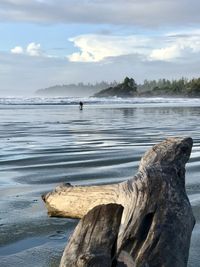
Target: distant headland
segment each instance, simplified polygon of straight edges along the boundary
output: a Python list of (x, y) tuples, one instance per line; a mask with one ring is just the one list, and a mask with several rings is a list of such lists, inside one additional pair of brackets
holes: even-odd
[(74, 97), (76, 96), (81, 97), (85, 97), (93, 95), (101, 90), (109, 87), (113, 87), (117, 85), (117, 83), (116, 81), (108, 83), (109, 82), (101, 81), (103, 82), (95, 83), (96, 84), (88, 83), (86, 84), (81, 82), (76, 84), (69, 84), (57, 85), (42, 89), (37, 90), (35, 93), (36, 95), (43, 96), (50, 96), (54, 97), (59, 96)]
[(48, 96), (66, 96), (70, 97), (74, 96), (83, 97), (91, 96), (96, 97), (119, 97), (123, 98), (138, 97), (194, 97), (200, 97), (200, 78), (196, 78), (190, 79), (183, 78), (176, 80), (158, 79), (160, 80), (146, 80), (141, 84), (137, 84), (133, 78), (126, 77), (120, 84), (115, 81), (110, 83), (106, 82), (102, 82), (94, 84), (86, 84), (82, 83), (65, 85), (58, 85), (43, 89), (37, 90), (36, 93), (37, 95)]
[(139, 84), (137, 85), (134, 79), (126, 77), (123, 82), (113, 87), (110, 87), (106, 89), (102, 90), (94, 95), (96, 97), (107, 97), (111, 96), (122, 97), (154, 97), (158, 96), (179, 97), (200, 97), (200, 78), (193, 79), (189, 80), (184, 78), (177, 80), (172, 80), (172, 81), (164, 79), (159, 79), (158, 81), (154, 80), (151, 81), (145, 80), (143, 84)]
[(113, 96), (120, 97), (132, 97), (136, 96), (137, 92), (137, 85), (134, 79), (126, 77), (122, 83), (120, 83), (113, 87), (110, 87), (106, 89), (102, 90), (94, 95), (94, 97), (109, 97)]

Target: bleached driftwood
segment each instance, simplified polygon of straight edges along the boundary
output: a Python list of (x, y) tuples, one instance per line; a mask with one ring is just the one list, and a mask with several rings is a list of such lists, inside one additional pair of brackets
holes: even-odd
[[(116, 245), (114, 253), (117, 263), (111, 262), (110, 266), (124, 266), (147, 267), (185, 267), (187, 264), (191, 234), (195, 222), (190, 203), (185, 191), (185, 165), (189, 159), (192, 147), (192, 138), (169, 138), (163, 142), (152, 147), (144, 156), (141, 160), (138, 173), (130, 180), (117, 184), (97, 186), (78, 186), (64, 185), (56, 188), (56, 190), (43, 196), (48, 212), (50, 216), (59, 216), (77, 218), (81, 218), (96, 206), (104, 204), (115, 203), (121, 205), (123, 209)], [(72, 264), (68, 262), (68, 258), (66, 250), (62, 258), (62, 267), (73, 266), (94, 266), (90, 265)], [(81, 251), (82, 255), (88, 253), (88, 248), (84, 247)], [(71, 239), (77, 240), (76, 233)], [(94, 235), (101, 235), (97, 231)], [(84, 223), (81, 220), (82, 229)], [(103, 227), (109, 227), (105, 223)], [(105, 265), (95, 265), (103, 267)]]
[(94, 208), (87, 213), (79, 223), (74, 232), (65, 250), (61, 260), (60, 267), (71, 266), (80, 266), (84, 267), (88, 266), (93, 267), (109, 267), (115, 259), (116, 244), (123, 208), (121, 205), (113, 204), (109, 204), (105, 205), (101, 205)]

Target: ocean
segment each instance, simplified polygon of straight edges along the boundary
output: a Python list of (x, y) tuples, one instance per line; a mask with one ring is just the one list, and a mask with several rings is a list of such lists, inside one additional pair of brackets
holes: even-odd
[(186, 188), (196, 219), (196, 223), (192, 236), (188, 267), (200, 267), (200, 136), (200, 99), (173, 98), (142, 98), (126, 99), (112, 98), (108, 99), (82, 98), (84, 104), (83, 111), (79, 110), (79, 98), (0, 98), (0, 249), (0, 267), (16, 266), (25, 267), (55, 267), (59, 265), (60, 258), (69, 236), (77, 224), (77, 220), (61, 218), (49, 218), (41, 197), (43, 193), (53, 190), (57, 185), (63, 182), (69, 182), (74, 185), (116, 183), (133, 177), (137, 170), (140, 159), (151, 146), (162, 141), (167, 137), (176, 136), (189, 136), (193, 138), (194, 144), (190, 160), (186, 167)]

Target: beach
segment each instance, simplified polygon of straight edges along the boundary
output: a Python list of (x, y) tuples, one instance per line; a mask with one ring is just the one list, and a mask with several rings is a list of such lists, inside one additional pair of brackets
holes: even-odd
[(0, 227), (0, 257), (1, 267), (17, 266), (24, 267), (42, 266), (55, 267), (59, 265), (60, 258), (69, 236), (77, 224), (77, 220), (62, 218), (49, 218), (41, 197), (43, 193), (53, 190), (59, 183), (68, 182), (72, 184), (102, 184), (118, 182), (131, 178), (137, 171), (139, 162), (144, 153), (153, 145), (171, 136), (189, 136), (193, 138), (194, 144), (190, 160), (186, 167), (186, 188), (196, 220), (196, 224), (193, 232), (188, 267), (200, 267), (199, 259), (200, 251), (200, 166), (200, 126), (199, 122), (200, 112), (200, 99), (145, 98), (125, 99), (96, 99), (92, 98), (84, 99), (83, 110), (79, 110), (79, 99), (57, 98), (32, 98), (28, 99), (8, 98), (0, 100)]

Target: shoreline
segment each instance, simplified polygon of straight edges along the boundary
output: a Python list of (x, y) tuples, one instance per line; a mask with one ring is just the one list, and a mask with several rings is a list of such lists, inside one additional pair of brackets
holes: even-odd
[[(195, 255), (199, 253), (200, 243), (199, 229), (200, 220), (198, 216), (200, 208), (200, 186), (199, 182), (200, 146), (199, 134), (200, 130), (199, 120), (200, 108), (199, 101), (180, 101), (180, 108), (176, 101), (172, 101), (172, 105), (166, 101), (147, 104), (143, 102), (139, 104), (126, 103), (117, 99), (118, 103), (97, 103), (93, 101), (80, 112), (77, 105), (38, 105), (24, 104), (22, 99), (20, 104), (13, 107), (12, 103), (5, 105), (1, 105), (0, 114), (1, 129), (0, 134), (1, 139), (0, 202), (0, 222), (1, 226), (0, 243), (0, 248), (15, 251), (8, 256), (0, 256), (1, 267), (19, 266), (26, 267), (34, 267), (36, 259), (38, 267), (45, 266), (50, 267), (58, 265), (62, 251), (67, 242), (67, 237), (74, 228), (77, 222), (65, 219), (49, 218), (41, 198), (42, 194), (52, 189), (63, 181), (71, 182), (73, 184), (104, 184), (122, 181), (133, 176), (137, 169), (139, 159), (150, 146), (169, 136), (187, 135), (193, 137), (194, 145), (191, 160), (187, 166), (186, 187), (197, 216), (197, 227), (194, 233), (192, 256), (189, 267), (197, 267), (194, 263), (197, 259)], [(24, 246), (23, 251), (18, 252), (18, 241)], [(55, 256), (53, 251), (57, 251)]]

